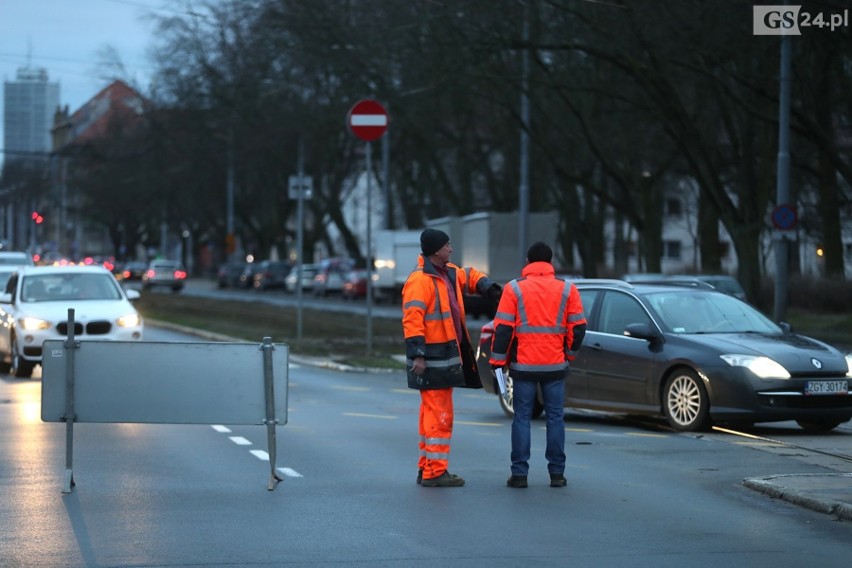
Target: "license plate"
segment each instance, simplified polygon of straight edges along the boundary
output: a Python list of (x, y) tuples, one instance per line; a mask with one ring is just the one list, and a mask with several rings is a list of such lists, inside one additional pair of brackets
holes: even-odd
[(834, 381), (806, 381), (804, 393), (807, 395), (848, 395), (848, 382), (845, 380), (838, 380)]

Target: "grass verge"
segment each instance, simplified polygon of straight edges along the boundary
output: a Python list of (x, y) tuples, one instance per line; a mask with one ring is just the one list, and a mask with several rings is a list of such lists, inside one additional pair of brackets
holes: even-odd
[(276, 306), (261, 302), (229, 302), (180, 294), (167, 294), (147, 293), (136, 304), (139, 311), (144, 317), (226, 335), (247, 341), (261, 341), (263, 337), (271, 337), (273, 342), (286, 343), (293, 354), (329, 357), (338, 362), (358, 367), (404, 368), (403, 364), (393, 359), (393, 355), (405, 354), (401, 320), (385, 318), (372, 318), (372, 350), (367, 352), (367, 320), (363, 315), (302, 309), (302, 336), (298, 337), (297, 311), (295, 307)]

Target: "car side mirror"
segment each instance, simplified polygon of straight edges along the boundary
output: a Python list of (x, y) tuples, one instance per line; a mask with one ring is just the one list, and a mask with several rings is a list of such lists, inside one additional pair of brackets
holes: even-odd
[(11, 304), (12, 302), (12, 294), (10, 293), (3, 293), (1, 294), (0, 295), (0, 304)]
[(131, 289), (125, 291), (128, 300), (131, 301), (135, 301), (140, 299), (141, 295), (139, 291), (137, 290)]
[(623, 333), (625, 336), (638, 338), (652, 341), (661, 338), (661, 334), (655, 326), (649, 323), (634, 323), (627, 325)]

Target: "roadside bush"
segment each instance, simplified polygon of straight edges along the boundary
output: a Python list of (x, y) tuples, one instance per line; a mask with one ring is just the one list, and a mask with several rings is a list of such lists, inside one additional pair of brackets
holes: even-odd
[[(800, 276), (790, 276), (788, 284), (788, 304), (790, 308), (823, 313), (852, 313), (852, 282), (838, 279), (831, 279)], [(763, 283), (762, 296), (769, 307), (774, 303), (775, 281), (767, 278)]]

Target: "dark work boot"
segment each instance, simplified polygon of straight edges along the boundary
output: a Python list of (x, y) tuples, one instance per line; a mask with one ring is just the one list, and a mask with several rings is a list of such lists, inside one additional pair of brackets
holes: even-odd
[(517, 475), (512, 474), (507, 481), (507, 486), (514, 488), (528, 488), (527, 476)]
[(452, 474), (446, 471), (439, 476), (432, 478), (422, 478), (421, 483), (421, 487), (459, 487), (464, 485), (465, 483), (464, 479), (457, 475)]
[(567, 485), (567, 481), (563, 474), (558, 474), (550, 473), (550, 487), (563, 487)]

